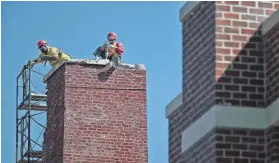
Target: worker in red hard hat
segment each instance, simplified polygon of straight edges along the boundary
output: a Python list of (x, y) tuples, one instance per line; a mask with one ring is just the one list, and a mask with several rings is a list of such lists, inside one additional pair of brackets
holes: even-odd
[(93, 54), (94, 55), (98, 58), (101, 57), (103, 59), (109, 59), (111, 62), (115, 57), (120, 60), (121, 60), (122, 55), (124, 52), (124, 48), (121, 42), (117, 42), (117, 35), (113, 32), (109, 32), (107, 36), (107, 40), (108, 40), (103, 46), (99, 47), (98, 48)]
[(39, 40), (37, 44), (39, 50), (40, 48), (41, 53), (38, 58), (32, 61), (32, 66), (37, 63), (41, 63), (45, 62), (46, 64), (47, 60), (53, 68), (54, 67), (61, 62), (64, 61), (70, 60), (72, 58), (69, 55), (63, 52), (59, 49), (58, 48), (49, 46), (47, 42), (45, 40)]

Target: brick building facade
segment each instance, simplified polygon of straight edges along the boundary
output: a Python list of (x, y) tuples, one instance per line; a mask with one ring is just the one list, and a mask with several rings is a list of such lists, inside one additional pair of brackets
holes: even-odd
[(126, 65), (126, 67), (114, 68), (109, 68), (105, 65), (93, 63), (90, 61), (73, 60), (60, 65), (49, 73), (44, 80), (47, 84), (48, 94), (48, 101), (47, 124), (45, 146), (45, 153), (44, 162), (49, 163), (99, 163), (103, 162), (110, 163), (147, 163), (147, 127), (146, 104), (146, 72), (144, 66), (138, 65)]
[(169, 103), (166, 109), (166, 115), (169, 121), (169, 163), (279, 163), (279, 10), (279, 2), (239, 1), (197, 2), (192, 1), (185, 4), (180, 11), (180, 18), (183, 28), (183, 92)]

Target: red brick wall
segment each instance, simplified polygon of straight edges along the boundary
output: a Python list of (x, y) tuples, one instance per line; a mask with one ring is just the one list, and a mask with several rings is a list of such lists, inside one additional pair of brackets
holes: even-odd
[(55, 72), (51, 78), (49, 78), (47, 87), (49, 94), (48, 93), (47, 104), (48, 108), (47, 115), (47, 127), (45, 131), (46, 135), (45, 145), (46, 145), (45, 157), (44, 158), (45, 163), (49, 163), (53, 162), (62, 163), (63, 161), (63, 149), (64, 143), (63, 145), (64, 134), (63, 136), (64, 128), (63, 126), (64, 122), (64, 108), (65, 110), (64, 101), (65, 94), (64, 96), (65, 88), (65, 80), (64, 76), (65, 72), (65, 68), (64, 66), (59, 69), (60, 70)]
[[(65, 81), (64, 98), (64, 109), (59, 114), (64, 123), (60, 124), (60, 121), (54, 122), (55, 126), (59, 124), (63, 135), (59, 140), (63, 145), (63, 150), (59, 149), (62, 154), (63, 162), (72, 163), (81, 161), (95, 163), (104, 162), (147, 163), (147, 137), (146, 102), (146, 74), (145, 70), (126, 69), (116, 69), (107, 73), (107, 78), (100, 80), (103, 73), (106, 69), (98, 66), (71, 64), (66, 64), (64, 74), (62, 69), (57, 70)], [(55, 75), (48, 80), (49, 87), (53, 87), (55, 83), (51, 81), (58, 75)], [(49, 90), (49, 95), (53, 94), (57, 95), (57, 92)], [(56, 151), (48, 151), (50, 153)]]
[(269, 104), (279, 97), (279, 68), (278, 70), (279, 64), (279, 23), (276, 24), (273, 28), (266, 33), (264, 37), (265, 43), (266, 64), (267, 65), (266, 69), (267, 73), (266, 76), (267, 74), (267, 103)]
[(265, 101), (264, 70), (264, 51), (263, 38), (259, 28), (262, 22), (275, 11), (275, 3), (267, 2), (261, 2), (257, 1), (253, 2), (244, 1), (234, 2), (229, 1), (225, 2), (218, 1), (220, 2), (216, 2), (216, 82), (217, 80), (216, 89), (216, 103), (228, 103), (239, 106), (246, 106), (261, 107), (266, 106)]

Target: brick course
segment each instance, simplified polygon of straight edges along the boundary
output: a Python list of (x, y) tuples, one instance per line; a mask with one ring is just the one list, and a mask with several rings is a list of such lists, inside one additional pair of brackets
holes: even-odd
[(246, 129), (228, 128), (216, 128), (215, 135), (216, 140), (215, 144), (216, 148), (216, 163), (224, 163), (222, 162), (231, 163), (237, 163), (235, 162), (248, 163), (252, 162), (259, 163), (265, 163), (266, 156), (265, 149), (266, 141), (265, 134), (265, 130)]
[(271, 127), (265, 130), (256, 129), (222, 128), (215, 128), (210, 131), (197, 142), (190, 148), (182, 154), (181, 160), (176, 162), (199, 163), (211, 163), (209, 162), (218, 163), (275, 163), (279, 162), (279, 128), (275, 126), (271, 126)]
[[(59, 144), (59, 148), (51, 149), (47, 150), (48, 156), (47, 160), (56, 160), (51, 162), (90, 162), (95, 163), (104, 162), (147, 163), (147, 138), (146, 105), (146, 73), (144, 70), (122, 69), (109, 70), (107, 74), (103, 73), (108, 69), (99, 66), (73, 64), (67, 63), (63, 68), (59, 68), (56, 73), (48, 79), (49, 97), (56, 97), (50, 101), (56, 101), (58, 94), (63, 90), (64, 103), (61, 103), (61, 110), (51, 108), (54, 105), (49, 105), (49, 113), (56, 112), (56, 114), (48, 114), (48, 120), (53, 119), (60, 116), (60, 120), (49, 122), (49, 124), (56, 125), (61, 137), (56, 137), (55, 142), (50, 138), (50, 134), (56, 133), (48, 125), (47, 136), (48, 144), (54, 143)], [(64, 81), (64, 85), (55, 86), (59, 79), (59, 82)], [(59, 155), (54, 155), (50, 159), (50, 153), (57, 153), (58, 151)]]

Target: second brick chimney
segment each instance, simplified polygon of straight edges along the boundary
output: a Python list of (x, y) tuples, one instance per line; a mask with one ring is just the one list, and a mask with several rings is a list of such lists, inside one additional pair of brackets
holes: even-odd
[(279, 52), (278, 48), (279, 38), (279, 3), (263, 1), (217, 1), (195, 2), (188, 2), (181, 8), (180, 17), (183, 28), (183, 92), (167, 106), (167, 115), (169, 122), (169, 163), (183, 162), (192, 163), (272, 163), (279, 162), (279, 84)]

